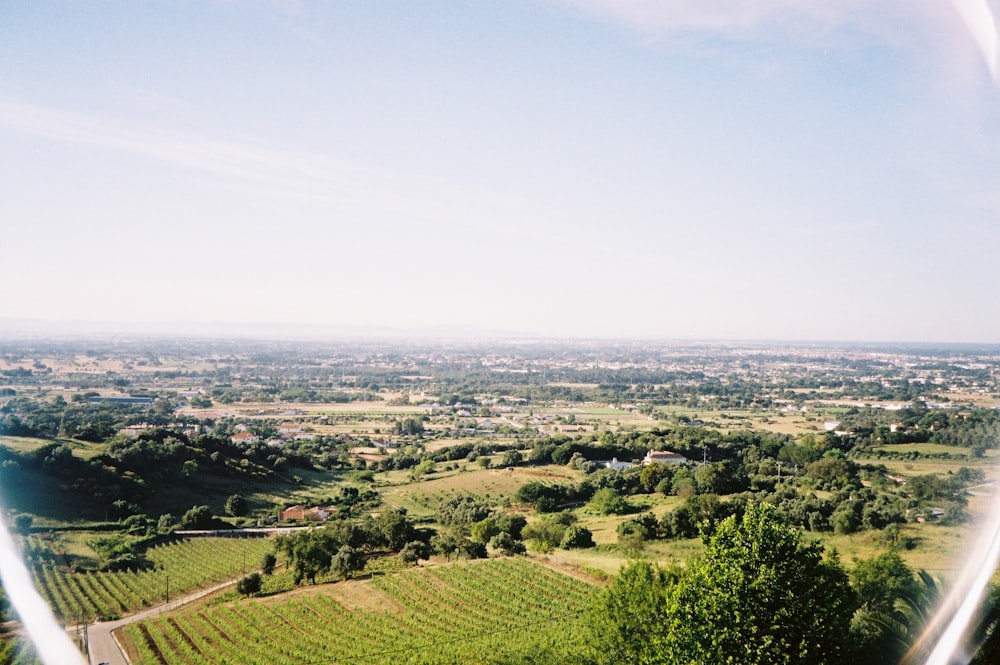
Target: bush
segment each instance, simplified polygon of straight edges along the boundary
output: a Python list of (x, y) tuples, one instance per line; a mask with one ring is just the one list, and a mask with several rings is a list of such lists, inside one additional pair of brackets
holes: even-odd
[(489, 544), (491, 548), (498, 551), (507, 556), (526, 553), (526, 548), (524, 543), (513, 539), (508, 532), (500, 532), (491, 539)]
[(593, 512), (600, 515), (619, 515), (627, 513), (632, 508), (627, 500), (611, 488), (606, 487), (597, 490), (588, 505), (588, 509)]
[(584, 527), (577, 525), (572, 525), (567, 527), (560, 542), (559, 546), (564, 549), (589, 548), (595, 546), (591, 531)]
[(193, 507), (182, 516), (180, 524), (183, 529), (190, 530), (200, 530), (211, 529), (213, 525), (213, 517), (210, 508), (206, 505)]

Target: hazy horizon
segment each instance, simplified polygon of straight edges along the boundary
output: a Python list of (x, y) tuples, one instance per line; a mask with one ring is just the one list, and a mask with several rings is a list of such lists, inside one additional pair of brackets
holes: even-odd
[(339, 329), (605, 339), (714, 339), (1000, 343), (1000, 282), (992, 255), (1000, 243), (1000, 98), (994, 0), (844, 2), (820, 7), (772, 0), (752, 4), (582, 0), (514, 1), (492, 6), (454, 2), (101, 4), (21, 3), (0, 8), (0, 141), (6, 250), (0, 266), (0, 330), (12, 326), (211, 329)]

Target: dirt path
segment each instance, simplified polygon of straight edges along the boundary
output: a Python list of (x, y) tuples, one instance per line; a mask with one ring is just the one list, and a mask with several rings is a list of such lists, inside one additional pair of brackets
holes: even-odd
[(171, 610), (232, 586), (237, 583), (233, 580), (180, 598), (169, 603), (156, 606), (119, 620), (93, 623), (88, 626), (89, 650), (89, 665), (98, 665), (102, 663), (107, 663), (111, 665), (130, 665), (130, 661), (126, 657), (120, 648), (114, 635), (114, 631), (129, 624), (159, 615), (166, 611)]

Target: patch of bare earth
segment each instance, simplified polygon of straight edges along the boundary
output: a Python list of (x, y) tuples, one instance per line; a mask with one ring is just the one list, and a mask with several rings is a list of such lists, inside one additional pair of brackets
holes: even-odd
[(536, 562), (557, 571), (571, 576), (591, 584), (599, 585), (603, 586), (608, 584), (608, 580), (588, 572), (572, 564), (542, 555), (543, 556), (532, 556), (531, 559)]
[(299, 596), (321, 594), (332, 598), (349, 610), (357, 608), (375, 613), (400, 613), (404, 609), (388, 595), (382, 591), (373, 587), (368, 580), (349, 580), (335, 583), (312, 586), (310, 585), (299, 587), (289, 592), (279, 594), (268, 599), (264, 599), (263, 602), (283, 602)]

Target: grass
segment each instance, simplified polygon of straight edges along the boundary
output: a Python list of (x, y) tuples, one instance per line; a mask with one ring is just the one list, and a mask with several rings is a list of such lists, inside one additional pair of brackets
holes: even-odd
[(69, 446), (73, 452), (75, 456), (85, 459), (89, 459), (99, 454), (105, 450), (105, 444), (92, 443), (62, 438), (54, 439), (14, 436), (0, 436), (0, 445), (14, 451), (24, 453), (34, 451), (54, 443)]
[(933, 474), (945, 474), (957, 471), (960, 467), (980, 468), (986, 473), (987, 477), (995, 477), (996, 473), (992, 464), (979, 460), (958, 461), (921, 459), (915, 460), (895, 460), (872, 458), (862, 460), (866, 463), (885, 466), (890, 473), (906, 476)]
[(970, 456), (970, 448), (958, 446), (950, 446), (932, 443), (899, 443), (877, 447), (873, 450), (896, 453), (917, 453), (921, 455), (935, 455)]
[(437, 472), (418, 480), (411, 480), (408, 471), (396, 471), (378, 474), (376, 478), (381, 487), (381, 494), (386, 506), (393, 508), (405, 508), (412, 517), (432, 520), (442, 502), (463, 494), (473, 494), (487, 499), (499, 506), (515, 494), (520, 487), (528, 482), (539, 481), (550, 483), (578, 482), (581, 476), (580, 472), (556, 465), (541, 467), (524, 467), (483, 469), (475, 463), (461, 461), (452, 463), (444, 463), (437, 465), (458, 464), (458, 470)]

